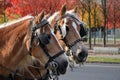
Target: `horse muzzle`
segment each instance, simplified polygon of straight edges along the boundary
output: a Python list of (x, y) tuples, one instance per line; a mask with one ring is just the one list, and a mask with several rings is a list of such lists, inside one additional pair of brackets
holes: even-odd
[(88, 50), (85, 48), (83, 48), (81, 52), (80, 52), (78, 56), (80, 60), (80, 62), (85, 62), (87, 58), (88, 54)]
[(78, 55), (73, 55), (74, 59), (75, 60), (77, 64), (83, 62), (85, 62), (87, 58), (88, 54), (88, 50), (86, 49), (82, 49), (81, 52), (78, 53)]
[(57, 69), (56, 67), (57, 73), (58, 75), (63, 74), (65, 74), (68, 66), (68, 62), (67, 57), (65, 58), (61, 58), (64, 56), (62, 55), (60, 56), (59, 57), (55, 59), (55, 61), (57, 64)]

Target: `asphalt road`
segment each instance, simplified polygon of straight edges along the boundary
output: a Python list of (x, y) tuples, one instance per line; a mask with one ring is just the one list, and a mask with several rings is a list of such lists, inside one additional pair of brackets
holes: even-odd
[(69, 67), (67, 71), (68, 72), (64, 75), (61, 75), (59, 78), (59, 80), (120, 80), (120, 64), (106, 64), (96, 63), (92, 64), (94, 63), (90, 64), (91, 63), (87, 64), (89, 63), (85, 64), (83, 65), (85, 66), (79, 67), (77, 65), (76, 69), (75, 67), (72, 73)]

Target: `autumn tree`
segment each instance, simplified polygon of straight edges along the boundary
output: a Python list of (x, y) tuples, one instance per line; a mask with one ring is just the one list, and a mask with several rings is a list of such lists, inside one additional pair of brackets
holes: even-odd
[(101, 6), (103, 14), (104, 20), (104, 27), (103, 32), (104, 36), (103, 41), (103, 45), (105, 48), (106, 44), (106, 29), (107, 17), (107, 11), (106, 4), (106, 0), (101, 0), (102, 6)]
[[(94, 27), (98, 26), (97, 25), (97, 3), (96, 2), (92, 2), (94, 3), (93, 6), (93, 13), (94, 23)], [(96, 43), (96, 34), (94, 30), (94, 46)]]
[(7, 0), (0, 0), (0, 23), (6, 22), (6, 16), (5, 12), (6, 8), (11, 7), (12, 6), (10, 2)]
[(30, 14), (34, 16), (39, 13), (43, 10), (47, 11), (46, 12), (46, 14), (50, 12), (53, 13), (56, 11), (57, 11), (61, 8), (63, 4), (67, 4), (68, 8), (68, 9), (75, 4), (75, 0), (10, 0), (10, 2), (11, 2), (13, 6), (8, 8), (7, 9), (7, 14), (9, 17), (14, 19), (15, 18), (24, 16)]
[[(107, 0), (107, 4), (109, 4), (106, 6), (110, 6), (107, 8), (109, 8), (108, 13), (107, 21), (109, 25), (108, 27), (110, 28), (113, 28), (114, 38), (113, 36), (114, 40), (114, 44), (116, 44), (116, 36), (115, 38), (116, 31), (115, 33), (116, 27), (117, 29), (120, 25), (119, 22), (120, 24), (119, 20), (120, 22), (120, 7), (119, 9), (120, 5), (120, 0), (108, 0), (110, 1)], [(112, 26), (113, 26), (114, 27), (112, 27)]]
[(88, 17), (87, 20), (88, 18), (89, 31), (88, 38), (89, 36), (89, 47), (91, 50), (91, 12), (92, 10), (91, 9), (92, 5), (91, 7), (92, 3), (92, 0), (79, 0), (80, 3), (87, 12), (88, 13)]

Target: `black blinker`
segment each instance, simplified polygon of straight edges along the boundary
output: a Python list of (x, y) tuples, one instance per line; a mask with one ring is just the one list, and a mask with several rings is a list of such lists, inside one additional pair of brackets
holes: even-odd
[(50, 40), (50, 38), (51, 38), (49, 34), (43, 33), (42, 33), (37, 37), (39, 38), (39, 42), (43, 45), (45, 46), (45, 45), (49, 44)]
[(79, 32), (81, 37), (85, 36), (86, 34), (87, 36), (87, 30), (83, 24), (80, 24), (80, 32)]

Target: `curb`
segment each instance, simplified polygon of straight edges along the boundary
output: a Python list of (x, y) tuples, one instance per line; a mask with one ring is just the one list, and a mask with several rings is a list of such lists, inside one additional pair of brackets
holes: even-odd
[(99, 63), (110, 64), (120, 64), (120, 62), (105, 62), (93, 61), (86, 61), (86, 63)]

